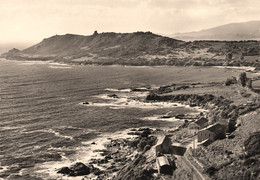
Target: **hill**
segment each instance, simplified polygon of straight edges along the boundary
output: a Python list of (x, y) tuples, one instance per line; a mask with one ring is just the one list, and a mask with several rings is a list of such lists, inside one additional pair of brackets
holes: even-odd
[(135, 58), (144, 54), (156, 54), (165, 53), (165, 51), (173, 49), (179, 46), (179, 44), (184, 42), (170, 38), (157, 35), (150, 32), (121, 33), (103, 33), (99, 34), (96, 32), (92, 35), (88, 36), (76, 35), (74, 34), (58, 35), (45, 39), (39, 43), (33, 46), (18, 52), (9, 51), (9, 52), (2, 55), (9, 58), (18, 58), (18, 57), (26, 59), (53, 59), (65, 61), (72, 61), (76, 62), (85, 61), (90, 61), (94, 62), (114, 60), (123, 59)]
[(260, 38), (260, 21), (249, 21), (251, 22), (236, 23), (232, 23), (220, 26), (195, 32), (180, 33), (176, 33), (176, 34), (169, 36), (171, 37), (184, 40), (259, 40)]
[(35, 45), (23, 50), (13, 49), (1, 55), (3, 57), (8, 59), (25, 60), (50, 60), (72, 64), (80, 64), (84, 65), (88, 64), (107, 65), (117, 64), (124, 65), (136, 65), (140, 66), (145, 65), (152, 66), (156, 65), (183, 66), (188, 66), (192, 65), (197, 66), (252, 66), (260, 68), (260, 64), (259, 60), (260, 54), (260, 45), (259, 41), (202, 41), (186, 42), (179, 40), (154, 34), (150, 32), (118, 33), (99, 33), (95, 32), (93, 35), (87, 36), (71, 34), (61, 35), (56, 35), (46, 39)]

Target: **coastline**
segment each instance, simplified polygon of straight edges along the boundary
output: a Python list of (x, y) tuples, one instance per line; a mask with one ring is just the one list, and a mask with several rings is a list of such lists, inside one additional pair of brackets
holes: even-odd
[(42, 62), (42, 64), (52, 63), (58, 65), (78, 66), (90, 66), (88, 67), (95, 66), (93, 67), (97, 66), (116, 67), (124, 67), (147, 68), (154, 68), (173, 67), (188, 67), (207, 68), (221, 68), (228, 69), (247, 70), (253, 71), (257, 68), (256, 67), (250, 66), (220, 66), (216, 65), (204, 66), (196, 66), (190, 65), (186, 66), (182, 65), (181, 66), (171, 65), (131, 65), (113, 64), (91, 64), (86, 64), (76, 63), (72, 61), (70, 62), (54, 60), (36, 60), (38, 59), (32, 60), (23, 60), (10, 59), (2, 57), (1, 56), (0, 60), (11, 61), (21, 62), (30, 63), (30, 62), (35, 63)]

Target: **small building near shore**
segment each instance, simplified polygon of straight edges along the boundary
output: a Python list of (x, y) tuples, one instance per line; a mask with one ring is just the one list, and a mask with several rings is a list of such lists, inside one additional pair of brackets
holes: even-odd
[(214, 124), (210, 126), (200, 130), (197, 135), (198, 137), (198, 142), (201, 142), (208, 139), (214, 141), (218, 139), (225, 138), (226, 134), (226, 126), (222, 125), (218, 123), (216, 124)]
[(158, 171), (159, 174), (172, 174), (173, 170), (173, 167), (171, 163), (168, 158), (164, 156), (159, 156), (161, 157), (157, 157), (156, 160), (156, 164)]
[(188, 128), (189, 130), (189, 134), (197, 134), (199, 130), (205, 128), (208, 124), (208, 119), (207, 119), (203, 117), (189, 124)]
[(165, 136), (159, 136), (158, 139), (157, 144), (155, 146), (156, 154), (160, 153), (162, 154), (166, 154), (171, 152), (171, 139), (167, 136), (163, 135)]

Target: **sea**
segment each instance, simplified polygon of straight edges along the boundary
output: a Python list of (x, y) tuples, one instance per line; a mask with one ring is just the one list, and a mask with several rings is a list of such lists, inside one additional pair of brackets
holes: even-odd
[[(122, 66), (81, 66), (62, 64), (53, 62), (31, 61), (21, 61), (0, 59), (0, 179), (63, 179), (70, 178), (58, 176), (56, 172), (58, 168), (69, 165), (74, 162), (79, 161), (86, 163), (91, 156), (93, 148), (92, 142), (100, 142), (114, 136), (122, 135), (130, 128), (148, 127), (157, 128), (175, 128), (182, 122), (160, 119), (159, 117), (170, 112), (178, 114), (179, 112), (196, 113), (197, 111), (189, 107), (168, 103), (146, 103), (142, 101), (148, 92), (131, 92), (132, 88), (154, 88), (168, 84), (190, 82), (204, 82), (201, 77), (205, 76), (204, 68), (192, 67), (144, 67)], [(226, 70), (219, 68), (212, 68), (213, 75), (209, 79), (220, 81)], [(109, 94), (116, 94), (119, 98), (108, 97)], [(82, 102), (88, 102), (85, 106)]]

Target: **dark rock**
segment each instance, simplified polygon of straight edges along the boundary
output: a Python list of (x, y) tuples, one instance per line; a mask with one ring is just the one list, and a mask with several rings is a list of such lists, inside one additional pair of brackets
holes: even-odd
[(260, 131), (256, 132), (255, 132), (250, 135), (248, 139), (246, 139), (244, 143), (245, 148), (245, 152), (246, 151), (248, 156), (251, 156), (260, 154)]
[(129, 132), (126, 134), (131, 135), (140, 135), (142, 133), (138, 132)]
[(68, 175), (72, 173), (72, 170), (70, 168), (66, 167), (61, 167), (63, 168), (58, 169), (57, 173)]
[(182, 119), (186, 116), (183, 114), (179, 114), (174, 117), (178, 119)]
[(86, 101), (82, 103), (84, 104), (85, 105), (89, 104), (90, 103)]
[(97, 160), (98, 165), (99, 164), (103, 164), (108, 163), (108, 161), (105, 157), (105, 159), (101, 159)]
[(93, 142), (90, 144), (97, 145), (95, 144), (97, 143)]
[(92, 173), (95, 175), (99, 175), (105, 173), (98, 168), (93, 166), (92, 165), (91, 172)]
[(162, 118), (166, 118), (164, 119), (171, 118), (173, 117), (169, 115), (164, 115), (162, 116), (160, 117)]
[(69, 175), (74, 176), (79, 176), (86, 175), (90, 174), (90, 170), (92, 170), (84, 164), (80, 162), (78, 162), (74, 164), (70, 167), (70, 170), (73, 172)]
[(114, 98), (120, 98), (115, 94), (111, 94), (107, 95), (107, 97)]
[(131, 90), (131, 91), (140, 92), (145, 92), (149, 90), (145, 88), (134, 88), (132, 89)]
[(111, 155), (108, 155), (106, 156), (105, 157), (106, 160), (112, 159)]
[(148, 129), (144, 129), (142, 133), (139, 135), (142, 137), (148, 137), (151, 133), (151, 129), (147, 128)]

